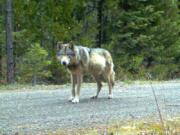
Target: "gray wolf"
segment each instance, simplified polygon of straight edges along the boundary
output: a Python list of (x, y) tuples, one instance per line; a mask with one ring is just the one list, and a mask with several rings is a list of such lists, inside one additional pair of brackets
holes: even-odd
[[(59, 60), (61, 64), (66, 67), (71, 75), (72, 89), (72, 96), (68, 100), (74, 103), (78, 103), (79, 101), (80, 90), (81, 84), (83, 80), (83, 75), (87, 74), (91, 74), (94, 78), (97, 83), (97, 91), (96, 95), (91, 98), (95, 99), (98, 98), (99, 92), (101, 91), (102, 85), (102, 81), (104, 81), (105, 80), (108, 84), (109, 89), (109, 93), (108, 98), (112, 98), (112, 89), (114, 85), (115, 79), (114, 65), (113, 62), (111, 55), (107, 50), (99, 48), (89, 48), (81, 46), (74, 45), (74, 44), (75, 43), (71, 42), (65, 44), (58, 42), (57, 45), (57, 56), (58, 62)], [(76, 87), (77, 84), (77, 89)]]

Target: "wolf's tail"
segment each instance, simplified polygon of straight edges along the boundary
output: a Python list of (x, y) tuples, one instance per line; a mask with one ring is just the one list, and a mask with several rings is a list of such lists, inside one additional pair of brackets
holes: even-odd
[(112, 88), (115, 84), (115, 74), (113, 61), (111, 55), (108, 51), (105, 51), (104, 56), (106, 59), (107, 67), (109, 74), (110, 79), (112, 86)]

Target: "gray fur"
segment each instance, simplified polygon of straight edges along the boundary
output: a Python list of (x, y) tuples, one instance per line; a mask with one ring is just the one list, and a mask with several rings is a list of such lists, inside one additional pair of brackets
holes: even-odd
[[(72, 97), (69, 99), (74, 103), (75, 103), (79, 102), (79, 98), (81, 82), (83, 81), (83, 75), (86, 74), (91, 74), (95, 79), (97, 83), (97, 92), (95, 96), (93, 96), (94, 99), (97, 98), (102, 87), (102, 82), (103, 80), (107, 81), (109, 88), (109, 98), (112, 98), (112, 88), (114, 85), (115, 77), (114, 66), (112, 58), (110, 54), (107, 50), (99, 48), (93, 48), (91, 49), (86, 47), (80, 46), (75, 46), (72, 42), (67, 44), (62, 44), (59, 50), (58, 49), (57, 57), (58, 59), (62, 64), (66, 66), (71, 75), (72, 87)], [(77, 85), (77, 89), (75, 90), (76, 85)]]

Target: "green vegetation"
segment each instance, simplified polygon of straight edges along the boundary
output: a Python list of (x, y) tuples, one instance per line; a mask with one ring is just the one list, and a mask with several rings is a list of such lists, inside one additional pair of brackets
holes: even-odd
[(36, 45), (31, 45), (33, 46), (29, 48), (25, 54), (22, 60), (21, 66), (20, 68), (22, 69), (23, 79), (27, 80), (25, 78), (32, 80), (32, 84), (35, 85), (37, 81), (37, 78), (40, 76), (46, 76), (46, 77), (50, 76), (50, 72), (48, 71), (44, 71), (43, 69), (49, 65), (50, 65), (50, 61), (48, 60), (46, 60), (48, 54), (46, 50), (45, 51), (42, 47), (41, 48), (39, 44), (34, 44)]
[[(178, 7), (179, 3), (178, 0), (110, 0), (62, 0), (58, 1), (48, 0), (39, 1), (35, 0), (12, 0), (13, 21), (13, 38), (14, 52), (13, 50), (14, 64), (15, 82), (24, 83), (36, 82), (34, 78), (38, 78), (37, 83), (42, 82), (54, 84), (61, 84), (68, 81), (69, 77), (66, 71), (56, 59), (56, 45), (57, 41), (62, 41), (66, 42), (73, 40), (76, 44), (91, 47), (100, 47), (108, 49), (113, 55), (114, 62), (117, 75), (117, 79), (125, 80), (138, 79), (147, 79), (147, 73), (151, 73), (154, 79), (163, 80), (176, 78), (180, 77), (180, 14), (179, 15), (180, 10)], [(6, 0), (1, 0), (0, 3), (0, 83), (6, 83), (7, 71), (6, 61), (7, 57), (6, 53), (5, 30)]]
[(167, 0), (161, 2), (157, 0), (151, 1), (137, 1), (129, 0), (125, 3), (121, 1), (122, 7), (118, 7), (117, 3), (115, 7), (119, 12), (115, 12), (112, 17), (116, 20), (111, 24), (114, 29), (110, 43), (110, 47), (115, 53), (115, 62), (117, 66), (117, 69), (122, 70), (123, 72), (122, 76), (126, 75), (128, 79), (129, 78), (144, 78), (147, 72), (151, 73), (155, 78), (160, 79), (173, 78), (179, 70), (179, 65), (177, 64), (179, 60), (180, 50), (180, 43), (179, 32), (180, 28), (179, 23), (179, 18), (177, 12), (178, 11), (177, 6), (173, 1)]

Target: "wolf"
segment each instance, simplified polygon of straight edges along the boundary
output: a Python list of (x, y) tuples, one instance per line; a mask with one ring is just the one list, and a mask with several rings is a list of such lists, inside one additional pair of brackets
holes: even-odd
[(97, 91), (95, 96), (91, 97), (93, 99), (97, 99), (102, 87), (102, 82), (105, 80), (108, 84), (109, 89), (109, 93), (108, 97), (110, 100), (113, 96), (112, 93), (112, 89), (114, 85), (115, 81), (115, 74), (113, 61), (111, 55), (107, 50), (100, 48), (90, 48), (82, 46), (79, 46), (75, 45), (72, 41), (68, 43), (57, 42), (57, 58), (60, 63), (67, 68), (67, 69), (71, 76), (72, 88), (72, 95), (69, 99), (70, 102), (75, 103), (79, 103), (80, 90), (81, 84), (83, 81), (83, 76), (87, 74), (88, 74), (92, 75), (97, 83)]

